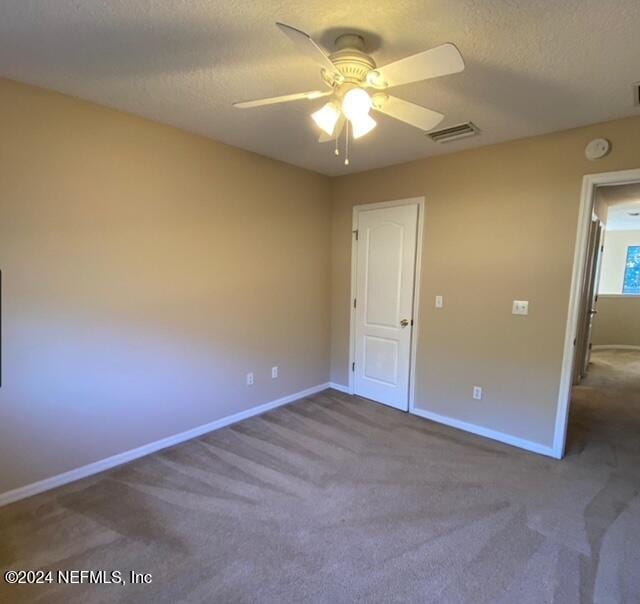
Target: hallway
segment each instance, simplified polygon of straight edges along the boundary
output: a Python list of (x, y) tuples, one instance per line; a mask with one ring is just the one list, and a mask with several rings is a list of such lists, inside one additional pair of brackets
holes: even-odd
[(594, 446), (607, 450), (609, 455), (616, 457), (624, 450), (630, 455), (638, 454), (638, 437), (640, 433), (640, 351), (619, 349), (597, 350), (592, 353), (589, 373), (579, 386), (574, 387), (570, 415), (570, 423), (567, 450), (567, 456), (579, 454), (586, 445), (591, 451)]
[[(588, 376), (573, 391), (567, 449), (565, 461), (572, 472), (588, 472), (593, 479), (599, 479), (603, 486), (584, 509), (584, 528), (591, 550), (591, 563), (587, 565), (584, 558), (581, 563), (582, 589), (593, 581), (595, 602), (640, 602), (640, 350), (594, 350)], [(587, 566), (598, 570), (593, 577)]]

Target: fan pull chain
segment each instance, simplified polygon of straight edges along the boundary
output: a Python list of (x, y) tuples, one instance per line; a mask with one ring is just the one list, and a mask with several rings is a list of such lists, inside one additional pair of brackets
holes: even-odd
[(345, 136), (345, 156), (344, 165), (348, 166), (349, 164), (349, 120), (346, 121)]
[(339, 134), (337, 134), (335, 138), (335, 149), (334, 153), (337, 157), (338, 156), (340, 155), (339, 146)]

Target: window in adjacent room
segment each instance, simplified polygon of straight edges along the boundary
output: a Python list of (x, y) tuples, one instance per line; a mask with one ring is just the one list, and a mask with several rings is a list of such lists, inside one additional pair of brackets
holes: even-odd
[(628, 246), (627, 251), (625, 269), (623, 283), (623, 294), (640, 294), (640, 245)]

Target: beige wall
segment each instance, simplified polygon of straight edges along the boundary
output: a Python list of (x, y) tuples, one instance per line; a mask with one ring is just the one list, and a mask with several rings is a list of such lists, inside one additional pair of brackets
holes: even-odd
[[(347, 384), (349, 347), (351, 219), (353, 205), (425, 195), (426, 205), (415, 405), (425, 410), (548, 446), (552, 445), (557, 406), (566, 319), (582, 176), (589, 173), (640, 167), (640, 119), (632, 118), (438, 157), (339, 178), (332, 180), (333, 211), (332, 258), (332, 381)], [(612, 140), (612, 154), (596, 163), (584, 159), (584, 145), (597, 136)], [(525, 317), (511, 315), (512, 299), (530, 300), (530, 314)], [(473, 384), (484, 386), (484, 400), (475, 402), (471, 396)], [(434, 295), (444, 295), (444, 309), (434, 309)]]
[(634, 245), (640, 245), (640, 230), (629, 230), (625, 231), (606, 231), (602, 259), (599, 289), (599, 294), (621, 294), (623, 285), (627, 252), (628, 247)]
[[(0, 80), (0, 266), (3, 278), (3, 383), (0, 392), (0, 492), (48, 477), (316, 385), (328, 380), (330, 257), (330, 203), (328, 178), (164, 126), (50, 92)], [(254, 370), (256, 385), (245, 387), (245, 373)], [(279, 365), (281, 378), (271, 381), (270, 366)]]
[(611, 345), (640, 347), (640, 296), (609, 296), (605, 295), (598, 298), (597, 307), (597, 314), (594, 320), (592, 342), (593, 346)]
[[(640, 166), (640, 119), (629, 119), (430, 159), (330, 180), (318, 175), (145, 120), (49, 92), (0, 80), (0, 267), (3, 272), (3, 383), (0, 392), (0, 493), (215, 420), (326, 381), (330, 370), (333, 382), (347, 383), (351, 225), (352, 205), (425, 195), (426, 207), (416, 400), (420, 408), (546, 445), (552, 442), (581, 178), (586, 173)], [(583, 146), (597, 135), (613, 141), (613, 153), (596, 164), (584, 160)], [(516, 318), (509, 313), (513, 298), (530, 300), (530, 316)], [(472, 401), (471, 385), (485, 388), (484, 401)], [(245, 387), (245, 373), (254, 370), (256, 386)], [(432, 308), (436, 294), (444, 295), (444, 309)], [(271, 381), (270, 366), (279, 365), (281, 378)]]

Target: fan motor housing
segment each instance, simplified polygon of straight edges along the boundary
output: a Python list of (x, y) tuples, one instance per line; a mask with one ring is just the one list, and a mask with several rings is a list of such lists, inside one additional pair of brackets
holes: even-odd
[(366, 77), (368, 72), (375, 68), (376, 64), (372, 57), (364, 52), (364, 40), (359, 34), (343, 34), (336, 39), (335, 44), (337, 51), (331, 54), (329, 58), (343, 77), (346, 82), (357, 83), (363, 81)]

